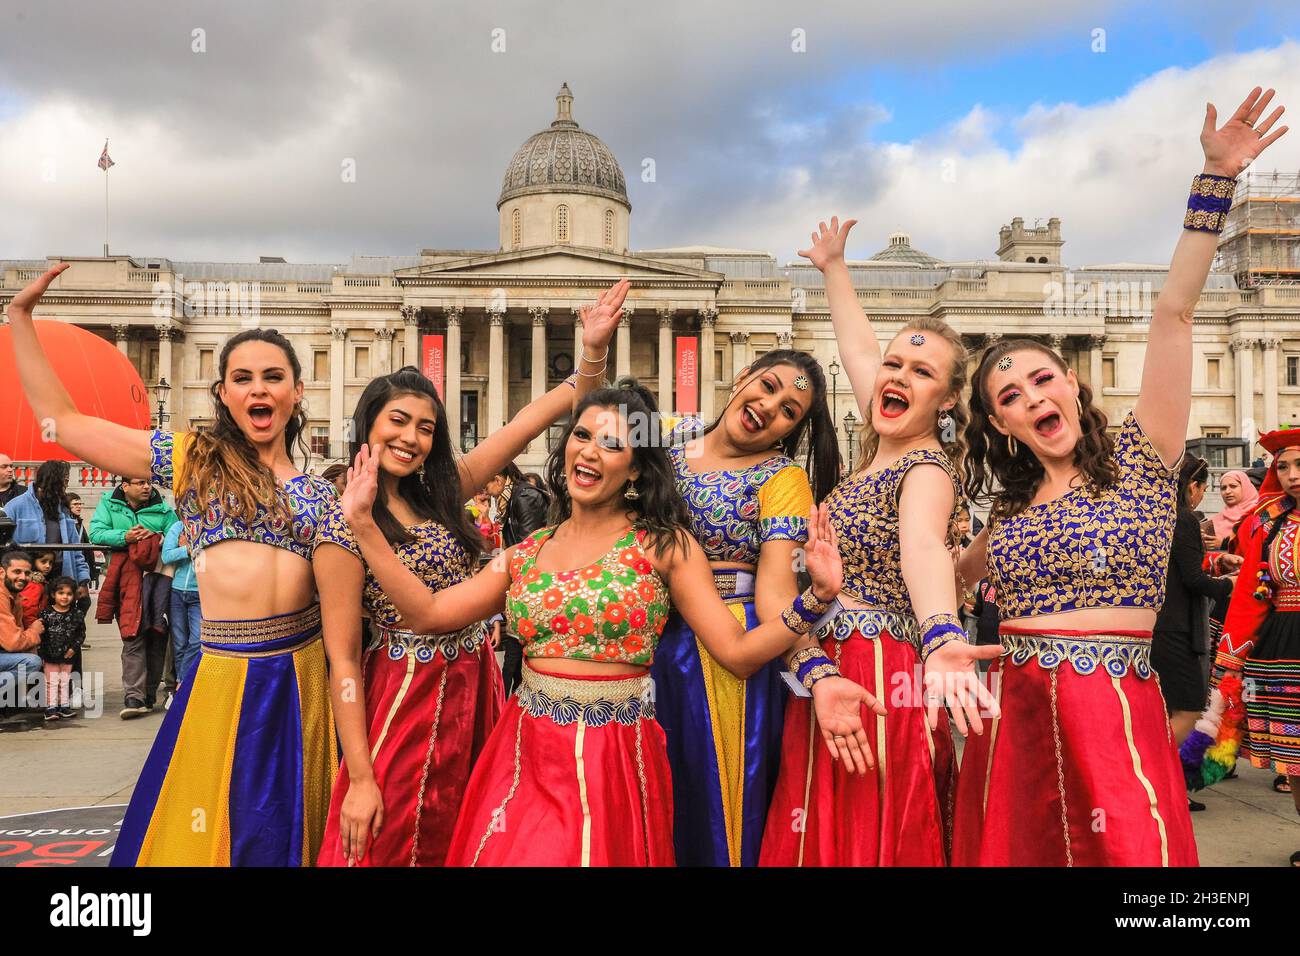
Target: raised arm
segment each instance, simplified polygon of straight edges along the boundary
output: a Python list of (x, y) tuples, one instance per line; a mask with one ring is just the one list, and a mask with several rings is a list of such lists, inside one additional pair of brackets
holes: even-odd
[(832, 217), (830, 227), (820, 221), (818, 231), (812, 233), (812, 246), (797, 253), (810, 260), (823, 274), (826, 295), (840, 357), (862, 416), (869, 420), (871, 396), (882, 359), (879, 341), (858, 299), (844, 256), (845, 245), (849, 232), (858, 220), (848, 219), (841, 225), (837, 217)]
[[(1218, 230), (1184, 228), (1176, 247), (1169, 271), (1154, 306), (1139, 396), (1135, 408), (1135, 417), (1165, 463), (1175, 463), (1183, 452), (1191, 402), (1193, 316), (1218, 245)], [(1278, 107), (1262, 122), (1258, 121), (1275, 93), (1255, 87), (1221, 129), (1216, 129), (1217, 111), (1208, 102), (1200, 140), (1205, 156), (1204, 175), (1234, 178), (1268, 146), (1288, 131), (1286, 125), (1269, 132), (1285, 108)]]
[(340, 506), (368, 568), (398, 610), (407, 629), (422, 634), (439, 634), (457, 631), (503, 610), (509, 581), (508, 568), (513, 549), (505, 551), (473, 577), (452, 587), (434, 592), (399, 559), (375, 522), (371, 511), (377, 490), (378, 450), (363, 444), (353, 466), (349, 467), (347, 488), (340, 501)]
[(545, 432), (548, 427), (568, 415), (585, 396), (603, 384), (610, 340), (618, 323), (621, 307), (630, 288), (629, 280), (623, 279), (601, 294), (596, 306), (583, 306), (579, 317), (583, 324), (583, 346), (572, 385), (566, 381), (524, 407), (502, 428), (497, 430), (463, 457), (459, 463), (462, 479), (462, 496), (467, 499), (482, 489), (487, 482), (526, 449), (529, 443)]
[(33, 312), (51, 283), (69, 267), (69, 263), (59, 263), (23, 289), (10, 302), (7, 311), (20, 384), (38, 422), (52, 424), (54, 441), (62, 448), (86, 462), (115, 474), (133, 478), (148, 478), (151, 472), (150, 433), (80, 413), (52, 368), (39, 342), (33, 320)]

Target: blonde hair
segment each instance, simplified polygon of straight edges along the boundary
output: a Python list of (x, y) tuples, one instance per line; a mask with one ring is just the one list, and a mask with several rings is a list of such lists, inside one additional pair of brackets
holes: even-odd
[[(911, 331), (930, 332), (942, 336), (952, 346), (952, 363), (949, 371), (948, 394), (956, 397), (956, 404), (947, 412), (953, 420), (950, 440), (945, 440), (945, 435), (936, 428), (944, 452), (955, 469), (961, 475), (966, 451), (964, 436), (970, 413), (962, 396), (968, 380), (968, 351), (959, 334), (948, 323), (933, 317), (925, 316), (910, 320), (898, 334), (901, 335)], [(854, 471), (862, 471), (873, 461), (879, 446), (879, 436), (872, 424), (870, 408), (859, 430), (860, 453)]]

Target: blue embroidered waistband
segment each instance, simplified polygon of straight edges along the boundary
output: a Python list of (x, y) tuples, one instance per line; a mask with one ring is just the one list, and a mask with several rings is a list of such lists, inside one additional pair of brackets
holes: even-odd
[(649, 675), (635, 676), (617, 680), (584, 680), (542, 673), (525, 664), (522, 674), (522, 681), (516, 693), (521, 707), (533, 718), (548, 718), (557, 725), (566, 726), (581, 720), (588, 725), (599, 728), (612, 721), (629, 726), (636, 725), (642, 718), (654, 719), (653, 683)]
[(412, 654), (417, 663), (425, 664), (432, 661), (440, 651), (447, 662), (454, 661), (462, 651), (471, 654), (476, 654), (484, 641), (484, 629), (482, 623), (477, 623), (457, 632), (431, 635), (417, 634), (408, 630), (380, 627), (379, 631), (391, 660), (398, 661)]
[(911, 644), (919, 650), (920, 638), (916, 619), (900, 614), (872, 609), (846, 608), (840, 611), (829, 624), (816, 635), (823, 639), (830, 637), (840, 641), (847, 640), (856, 633), (869, 640), (878, 640), (884, 632), (898, 641)]
[(1130, 635), (1100, 633), (1088, 634), (1066, 634), (1007, 632), (1000, 634), (1003, 658), (1018, 666), (1023, 666), (1033, 658), (1045, 669), (1052, 669), (1067, 661), (1079, 675), (1086, 676), (1100, 669), (1111, 677), (1123, 678), (1131, 671), (1144, 679), (1151, 677), (1150, 656), (1151, 638)]

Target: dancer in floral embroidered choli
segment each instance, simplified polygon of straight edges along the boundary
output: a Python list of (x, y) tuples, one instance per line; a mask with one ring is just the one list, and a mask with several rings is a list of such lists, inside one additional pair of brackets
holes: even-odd
[[(739, 373), (727, 406), (711, 426), (690, 418), (678, 425), (670, 452), (677, 488), (689, 508), (693, 533), (709, 558), (718, 590), (735, 616), (748, 628), (777, 617), (799, 591), (795, 571), (811, 504), (826, 497), (839, 475), (840, 461), (834, 427), (826, 401), (826, 381), (819, 364), (807, 353), (781, 349), (767, 352)], [(816, 643), (807, 637), (782, 659), (772, 660), (743, 682), (718, 664), (680, 614), (673, 614), (661, 639), (653, 670), (656, 693), (656, 715), (666, 734), (674, 791), (676, 857), (678, 865), (756, 865), (767, 812), (779, 769), (785, 702), (790, 692), (781, 676), (793, 654)], [(856, 716), (859, 690), (841, 677), (815, 682), (812, 693), (826, 720)], [(806, 442), (805, 470), (793, 458)]]
[[(496, 660), (479, 621), (450, 634), (413, 633), (367, 567), (340, 508), (334, 506), (320, 525), (315, 556), (334, 705), (344, 755), (318, 865), (442, 866), (471, 768), (502, 710), (502, 687)], [(463, 506), (486, 482), (603, 379), (605, 353), (629, 285), (625, 279), (604, 292), (595, 306), (583, 308), (584, 337), (578, 372), (527, 407), (462, 458), (454, 456), (446, 411), (432, 382), (412, 367), (372, 381), (359, 400), (353, 420), (353, 456), (363, 444), (379, 447), (379, 491), (372, 509), (374, 520), (404, 564), (434, 592), (465, 581), (476, 571), (482, 539)], [(362, 607), (379, 641), (362, 658), (360, 632)]]
[(944, 704), (962, 732), (981, 729), (976, 661), (997, 651), (968, 645), (956, 614), (958, 590), (951, 552), (959, 506), (960, 425), (966, 420), (960, 397), (965, 381), (966, 353), (957, 334), (942, 322), (926, 318), (910, 321), (889, 345), (882, 359), (878, 341), (856, 297), (844, 258), (844, 243), (854, 221), (821, 223), (805, 256), (822, 270), (839, 349), (865, 424), (861, 459), (826, 500), (845, 564), (841, 607), (814, 651), (881, 700), (887, 712), (865, 715), (873, 764), (865, 775), (828, 759), (814, 746), (813, 716), (806, 701), (795, 701), (787, 710), (780, 777), (767, 822), (761, 857), (763, 865), (942, 866), (946, 861), (948, 804), (956, 765)]
[(548, 462), (547, 477), (561, 522), (534, 534), (468, 581), (432, 595), (398, 560), (368, 517), (376, 480), (374, 461), (363, 448), (352, 471), (342, 506), (368, 564), (411, 628), (444, 633), (504, 609), (508, 627), (525, 645), (524, 681), (502, 716), (471, 776), (447, 858), (448, 865), (673, 865), (672, 792), (663, 733), (654, 719), (649, 670), (671, 604), (678, 606), (717, 660), (743, 678), (792, 645), (838, 593), (840, 567), (830, 526), (815, 509), (809, 515), (814, 539), (805, 552), (814, 587), (796, 597), (781, 618), (747, 632), (716, 594), (706, 556), (689, 533), (689, 518), (674, 488), (671, 464), (659, 442), (632, 444), (632, 435), (657, 433), (659, 417), (649, 392), (631, 384), (594, 393), (582, 402)]
[(1269, 133), (1283, 110), (1263, 115), (1273, 93), (1255, 89), (1220, 129), (1208, 104), (1201, 135), (1206, 166), (1193, 181), (1184, 227), (1151, 318), (1148, 352), (1137, 402), (1113, 437), (1091, 393), (1054, 349), (1023, 339), (1000, 342), (982, 353), (972, 383), (968, 494), (993, 499), (989, 524), (962, 558), (961, 571), (969, 581), (989, 575), (999, 594), (1003, 656), (991, 671), (1003, 713), (983, 738), (970, 742), (962, 758), (955, 839), (955, 863), (970, 865), (1189, 866), (1198, 863), (1185, 788), (1160, 687), (1149, 666), (1150, 634), (1164, 596), (1176, 511), (1177, 476), (1190, 410), (1193, 317), (1233, 195), (1235, 176), (1286, 128)]

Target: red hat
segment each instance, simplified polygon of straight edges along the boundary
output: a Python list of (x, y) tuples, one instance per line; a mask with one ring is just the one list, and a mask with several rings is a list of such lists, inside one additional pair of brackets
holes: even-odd
[(1300, 426), (1289, 426), (1259, 436), (1258, 443), (1274, 456), (1259, 492), (1261, 501), (1279, 496), (1284, 493), (1277, 475), (1276, 457), (1283, 449), (1300, 446)]

